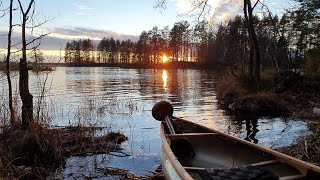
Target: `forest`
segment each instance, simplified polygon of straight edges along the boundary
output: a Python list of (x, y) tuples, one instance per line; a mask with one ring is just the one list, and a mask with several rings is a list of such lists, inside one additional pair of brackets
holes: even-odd
[[(74, 40), (66, 44), (65, 51), (65, 62), (73, 65), (94, 64), (130, 64), (149, 65), (163, 63), (163, 56), (167, 56), (169, 61), (174, 62), (193, 62), (199, 64), (203, 64), (213, 69), (223, 67), (223, 68), (235, 66), (244, 68), (250, 64), (250, 40), (247, 28), (245, 17), (241, 16), (237, 16), (215, 27), (206, 20), (198, 21), (194, 26), (186, 21), (176, 22), (170, 30), (168, 25), (163, 28), (155, 27), (150, 30), (141, 32), (138, 42), (129, 40), (121, 41), (112, 38), (103, 38), (96, 46), (91, 39)], [(320, 51), (319, 28), (319, 2), (315, 1), (301, 2), (297, 8), (289, 10), (280, 17), (273, 15), (270, 11), (262, 16), (253, 16), (253, 23), (259, 45), (262, 69), (291, 70), (302, 70), (306, 73), (318, 73), (320, 70), (319, 55)]]

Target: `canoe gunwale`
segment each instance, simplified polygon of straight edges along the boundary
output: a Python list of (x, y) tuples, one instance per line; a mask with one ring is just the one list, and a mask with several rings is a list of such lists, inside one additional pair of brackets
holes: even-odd
[[(193, 179), (189, 174), (183, 167), (177, 159), (171, 149), (165, 135), (164, 128), (164, 123), (162, 122), (160, 127), (160, 131), (161, 143), (162, 154), (164, 154), (169, 158), (164, 160), (162, 156), (162, 165), (164, 169), (168, 168), (164, 166), (166, 166), (165, 160), (171, 161), (168, 163), (171, 163), (175, 171), (181, 179), (186, 180), (191, 180)], [(171, 173), (166, 171), (165, 169), (164, 175), (165, 173), (165, 176), (171, 176), (167, 173)]]

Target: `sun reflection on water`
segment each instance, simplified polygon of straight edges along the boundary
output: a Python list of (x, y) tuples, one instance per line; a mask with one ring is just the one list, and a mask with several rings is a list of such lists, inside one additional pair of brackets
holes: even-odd
[(168, 79), (167, 71), (165, 70), (163, 70), (162, 75), (163, 83), (163, 87), (166, 92), (167, 90), (167, 77)]

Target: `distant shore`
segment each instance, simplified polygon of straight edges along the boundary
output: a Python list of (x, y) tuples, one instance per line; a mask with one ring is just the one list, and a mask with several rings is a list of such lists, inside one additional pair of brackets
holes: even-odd
[[(208, 69), (217, 70), (219, 66), (215, 66), (206, 64), (202, 64), (193, 62), (166, 62), (168, 63), (150, 64), (122, 64), (114, 63), (116, 64), (104, 63), (88, 63), (78, 64), (58, 63), (39, 63), (39, 66), (50, 67), (117, 67), (131, 69)], [(17, 63), (11, 63), (11, 70), (14, 71), (19, 69), (19, 64)], [(6, 69), (6, 64), (4, 63), (0, 63), (0, 71), (5, 71)], [(29, 66), (33, 66), (31, 62)]]
[(167, 62), (169, 63), (150, 64), (122, 64), (114, 63), (116, 64), (104, 63), (95, 63), (89, 64), (91, 63), (83, 64), (57, 64), (57, 66), (72, 67), (115, 67), (126, 68), (145, 69), (205, 69), (208, 67), (207, 65), (193, 62)]

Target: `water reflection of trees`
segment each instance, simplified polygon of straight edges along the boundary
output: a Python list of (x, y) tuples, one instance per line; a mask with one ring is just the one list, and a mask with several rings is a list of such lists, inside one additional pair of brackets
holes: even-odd
[(236, 121), (240, 123), (239, 124), (242, 128), (242, 122), (245, 122), (246, 137), (244, 139), (250, 142), (257, 143), (258, 143), (259, 140), (256, 137), (257, 132), (259, 131), (258, 126), (258, 116), (259, 115), (250, 113), (251, 114), (245, 113), (247, 114), (241, 113), (237, 113), (236, 116)]
[(214, 85), (212, 75), (204, 71), (196, 70), (178, 69), (170, 69), (166, 70), (160, 69), (139, 69), (135, 70), (131, 69), (123, 69), (107, 68), (103, 71), (92, 68), (66, 68), (66, 75), (69, 78), (66, 83), (67, 87), (75, 92), (80, 93), (96, 91), (96, 92), (100, 91), (106, 93), (115, 92), (113, 93), (128, 91), (136, 90), (139, 94), (140, 98), (156, 101), (160, 99), (166, 99), (170, 101), (178, 107), (183, 107), (196, 105), (200, 106), (205, 104), (212, 103), (213, 99), (210, 98), (214, 95)]
[[(103, 67), (97, 68), (78, 68), (68, 67), (63, 69), (64, 73), (59, 73), (59, 79), (54, 79), (52, 88), (54, 92), (60, 95), (55, 96), (65, 111), (73, 110), (79, 106), (88, 104), (91, 105), (89, 101), (96, 102), (98, 108), (108, 113), (110, 111), (115, 114), (121, 110), (123, 114), (128, 112), (140, 116), (136, 112), (150, 115), (149, 111), (154, 104), (160, 100), (169, 100), (174, 104), (175, 110), (175, 115), (201, 123), (210, 128), (215, 128), (221, 131), (235, 135), (244, 134), (246, 139), (249, 141), (257, 143), (258, 122), (257, 118), (251, 117), (244, 117), (230, 121), (230, 115), (226, 114), (224, 110), (219, 109), (217, 101), (215, 97), (214, 73), (209, 71), (197, 70), (186, 70), (140, 69), (127, 69)], [(262, 124), (259, 122), (262, 126), (258, 128), (265, 131), (267, 125), (272, 126), (272, 123)], [(165, 83), (163, 75), (165, 71), (167, 76)], [(116, 105), (121, 109), (111, 109)], [(141, 109), (135, 112), (136, 107)], [(261, 132), (260, 137), (264, 134)], [(56, 83), (60, 83), (59, 87)]]
[[(204, 95), (202, 90), (206, 91), (207, 84), (202, 84), (201, 79), (205, 77), (201, 76), (202, 72), (197, 70), (173, 69), (164, 70), (160, 69), (142, 70), (144, 69), (138, 71), (139, 76), (138, 80), (140, 85), (140, 92), (143, 97), (146, 96), (151, 97), (155, 100), (161, 99), (161, 98), (165, 98), (173, 103), (177, 107), (181, 107), (188, 106), (192, 105), (190, 99), (200, 99)], [(201, 87), (205, 87), (203, 90)], [(203, 82), (207, 82), (206, 80)]]
[[(95, 84), (95, 79), (91, 77), (96, 73), (94, 68), (84, 68), (86, 67), (79, 68), (71, 67), (65, 69), (65, 73), (68, 79), (67, 80), (66, 86), (67, 90), (73, 91), (79, 93), (79, 94), (86, 93), (94, 91), (94, 88), (92, 88)], [(89, 79), (87, 78), (85, 77), (89, 77)]]
[(143, 104), (148, 103), (153, 104), (160, 100), (167, 100), (171, 101), (175, 108), (175, 112), (183, 112), (193, 114), (192, 116), (202, 120), (207, 119), (207, 125), (213, 128), (223, 129), (228, 128), (230, 133), (240, 134), (244, 130), (242, 125), (245, 121), (246, 138), (245, 139), (252, 142), (257, 143), (256, 134), (258, 131), (258, 122), (257, 117), (238, 115), (236, 121), (232, 121), (237, 123), (233, 123), (227, 119), (228, 115), (224, 114), (219, 108), (215, 95), (215, 89), (214, 80), (215, 76), (211, 71), (180, 69), (132, 69), (110, 68), (66, 68), (66, 74), (69, 78), (66, 83), (68, 88), (78, 93), (87, 95), (92, 95), (96, 98), (102, 98), (107, 105), (109, 99), (126, 102), (133, 99)]

